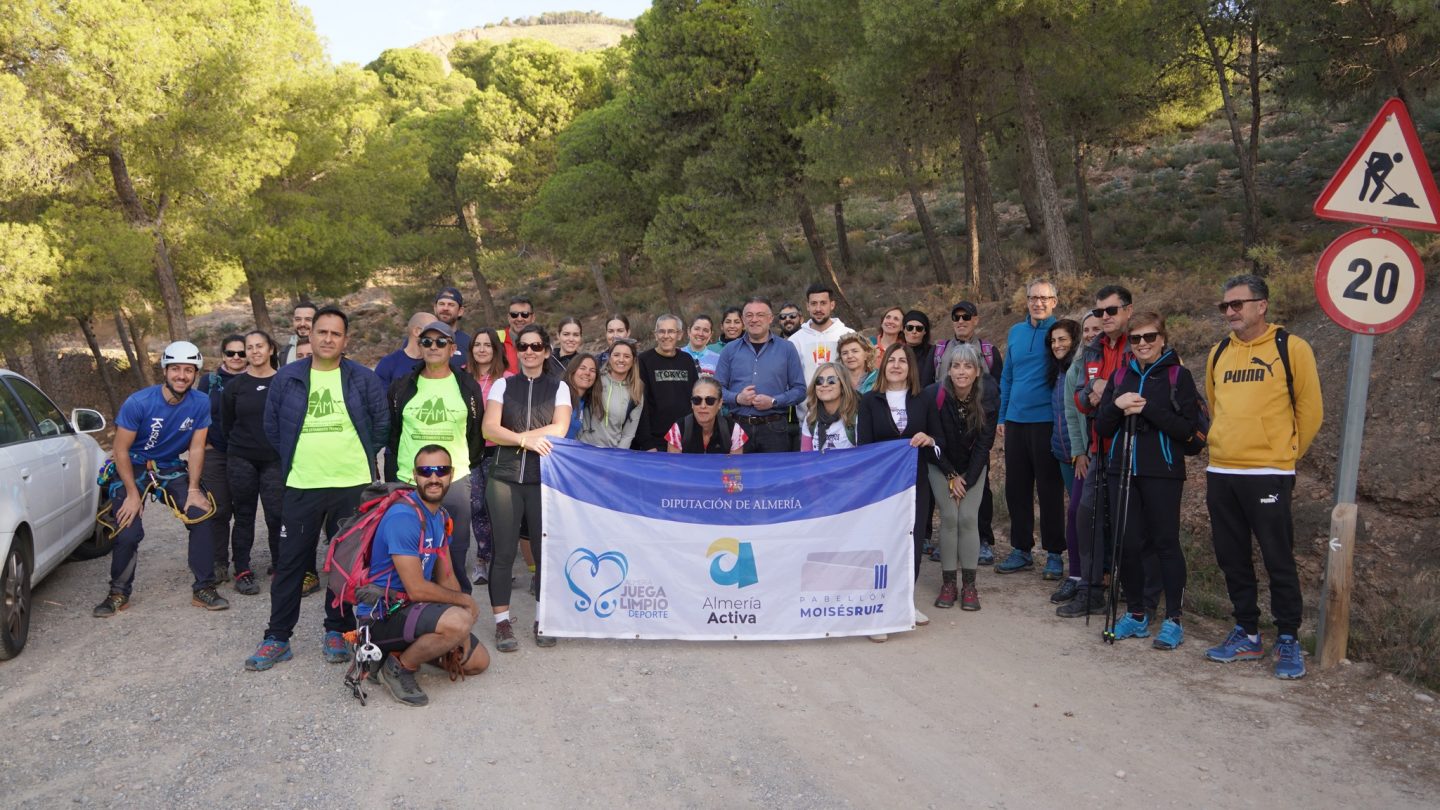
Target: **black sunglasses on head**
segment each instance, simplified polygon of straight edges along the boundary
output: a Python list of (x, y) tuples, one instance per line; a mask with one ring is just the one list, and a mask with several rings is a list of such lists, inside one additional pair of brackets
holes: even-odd
[(453, 343), (449, 338), (441, 337), (420, 337), (419, 344), (424, 348), (430, 348), (434, 347), (443, 348), (449, 347)]

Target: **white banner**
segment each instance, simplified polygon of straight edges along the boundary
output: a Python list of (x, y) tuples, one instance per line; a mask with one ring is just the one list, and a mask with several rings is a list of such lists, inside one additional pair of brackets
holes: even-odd
[(601, 449), (563, 440), (542, 463), (543, 525), (541, 631), (559, 637), (678, 639), (698, 640), (793, 639), (890, 633), (913, 629), (913, 527), (916, 451), (900, 441), (824, 453), (728, 456), (651, 453)]

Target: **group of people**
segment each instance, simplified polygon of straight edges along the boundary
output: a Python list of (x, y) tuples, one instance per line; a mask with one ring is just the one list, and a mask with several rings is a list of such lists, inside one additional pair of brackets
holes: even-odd
[[(510, 613), (517, 555), (525, 555), (538, 601), (543, 531), (539, 463), (560, 436), (603, 447), (682, 453), (825, 453), (879, 441), (904, 440), (917, 449), (913, 575), (928, 556), (942, 566), (936, 609), (980, 610), (976, 574), (982, 564), (1006, 575), (1033, 568), (1037, 505), (1044, 578), (1060, 582), (1051, 599), (1061, 617), (1087, 616), (1107, 608), (1107, 591), (1119, 586), (1126, 609), (1112, 625), (1115, 640), (1149, 637), (1161, 594), (1166, 608), (1152, 643), (1162, 650), (1181, 646), (1186, 565), (1179, 541), (1179, 510), (1187, 457), (1208, 446), (1207, 491), (1216, 557), (1226, 577), (1237, 624), (1229, 637), (1206, 653), (1218, 662), (1262, 657), (1251, 538), (1257, 539), (1271, 582), (1277, 677), (1301, 678), (1305, 667), (1296, 639), (1302, 611), (1289, 508), (1295, 466), (1318, 430), (1322, 404), (1313, 355), (1307, 343), (1266, 322), (1269, 292), (1262, 278), (1245, 275), (1226, 281), (1219, 307), (1232, 330), (1207, 358), (1202, 387), (1169, 345), (1164, 317), (1134, 310), (1130, 291), (1113, 284), (1096, 291), (1095, 307), (1075, 319), (1056, 319), (1057, 288), (1042, 280), (1026, 287), (1027, 316), (1010, 329), (1002, 348), (979, 336), (980, 308), (966, 300), (951, 307), (952, 336), (934, 340), (927, 313), (892, 307), (869, 338), (834, 318), (835, 291), (820, 283), (805, 290), (806, 320), (794, 304), (774, 305), (759, 296), (723, 313), (718, 329), (709, 315), (657, 317), (651, 347), (641, 351), (624, 314), (607, 318), (603, 350), (587, 352), (579, 320), (563, 319), (554, 342), (526, 296), (511, 298), (506, 328), (463, 332), (464, 299), (458, 288), (441, 289), (431, 311), (412, 315), (397, 347), (372, 370), (344, 356), (351, 324), (343, 310), (297, 305), (288, 347), (259, 330), (223, 338), (219, 368), (205, 374), (199, 348), (182, 340), (167, 347), (161, 361), (165, 382), (129, 397), (118, 416), (108, 506), (116, 539), (109, 592), (94, 615), (112, 616), (129, 605), (146, 496), (164, 502), (189, 526), (193, 604), (215, 611), (229, 606), (216, 587), (232, 576), (237, 593), (260, 593), (252, 558), (258, 504), (263, 502), (270, 553), (271, 618), (246, 668), (260, 672), (288, 659), (303, 597), (320, 589), (316, 558), (321, 532), (332, 538), (374, 479), (410, 484), (410, 509), (391, 509), (377, 531), (372, 570), (394, 596), (367, 619), (388, 656), (378, 675), (398, 701), (425, 705), (414, 672), (422, 663), (450, 656), (453, 669), (478, 674), (490, 658), (470, 629), (481, 613), (472, 589), (487, 586), (497, 652), (520, 647)], [(995, 443), (1003, 444), (1010, 553), (996, 563), (988, 469)], [(329, 662), (348, 662), (352, 607), (327, 593), (321, 652)], [(532, 637), (539, 648), (557, 644), (535, 624)]]

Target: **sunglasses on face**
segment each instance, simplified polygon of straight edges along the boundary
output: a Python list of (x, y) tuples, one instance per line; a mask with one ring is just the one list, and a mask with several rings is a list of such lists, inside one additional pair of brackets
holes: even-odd
[(224, 356), (232, 358), (240, 358), (246, 356), (246, 350), (224, 350)]
[(415, 467), (415, 472), (417, 477), (428, 478), (438, 478), (450, 475), (453, 467), (449, 465), (425, 465)]
[(1090, 314), (1094, 317), (1098, 318), (1109, 317), (1113, 317), (1118, 314), (1121, 310), (1125, 308), (1125, 305), (1113, 305), (1108, 307), (1092, 309)]
[(718, 404), (719, 398), (715, 396), (703, 396), (695, 395), (690, 398), (691, 404), (695, 406), (705, 405), (708, 406), (714, 406)]
[(1222, 314), (1226, 314), (1230, 311), (1239, 311), (1243, 308), (1245, 304), (1265, 300), (1260, 298), (1248, 298), (1246, 299), (1237, 299), (1220, 302), (1217, 306), (1218, 311)]
[(1134, 343), (1152, 344), (1157, 342), (1160, 337), (1160, 332), (1148, 332), (1146, 333), (1133, 333), (1129, 335), (1130, 340)]
[(783, 313), (778, 316), (780, 320), (795, 320), (799, 318), (799, 315), (796, 313)]
[(904, 330), (908, 332), (922, 332), (926, 331), (926, 327), (918, 324), (908, 324), (904, 326)]
[(449, 347), (453, 342), (449, 338), (441, 337), (420, 337), (419, 342), (422, 348), (433, 348), (431, 347), (445, 348)]
[(833, 385), (838, 384), (839, 380), (837, 376), (830, 375), (828, 376), (815, 377), (815, 383), (817, 386), (822, 385)]
[(958, 313), (952, 314), (951, 318), (952, 322), (959, 321), (969, 322), (974, 316), (967, 312), (960, 312)]
[(544, 352), (545, 348), (543, 343), (537, 343), (526, 342), (524, 343), (517, 343), (516, 346), (518, 352)]
[(527, 319), (531, 317), (533, 313), (530, 311), (521, 312), (515, 311), (510, 311), (508, 316), (512, 319)]

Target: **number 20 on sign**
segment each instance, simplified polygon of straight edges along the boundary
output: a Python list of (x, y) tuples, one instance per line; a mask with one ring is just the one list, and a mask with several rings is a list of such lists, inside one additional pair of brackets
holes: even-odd
[(1388, 228), (1372, 226), (1350, 231), (1333, 242), (1324, 252), (1317, 263), (1315, 286), (1319, 303), (1330, 318), (1345, 329), (1361, 334), (1375, 335), (1394, 331), (1413, 314), (1423, 298), (1424, 272), (1418, 253), (1406, 239)]

